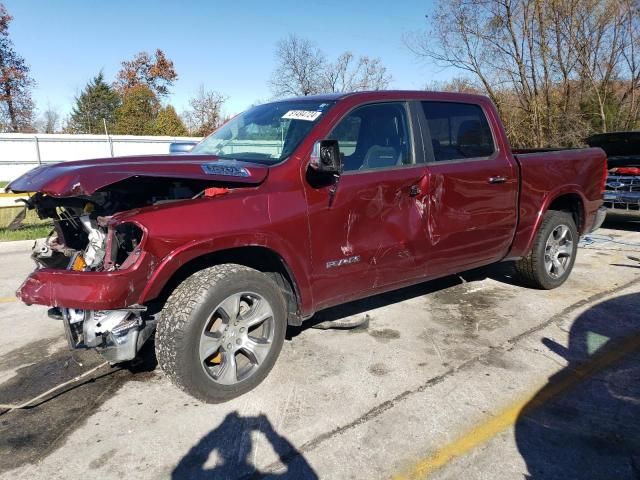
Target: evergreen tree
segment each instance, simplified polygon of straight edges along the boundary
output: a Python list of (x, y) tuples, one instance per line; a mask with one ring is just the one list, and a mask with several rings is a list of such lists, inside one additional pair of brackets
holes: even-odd
[(155, 135), (178, 136), (186, 136), (188, 133), (185, 126), (182, 121), (178, 116), (173, 106), (169, 105), (160, 110), (154, 122), (153, 130)]
[(71, 131), (75, 133), (80, 133), (93, 134), (104, 133), (104, 120), (106, 120), (107, 128), (111, 131), (115, 127), (116, 119), (115, 113), (120, 104), (120, 98), (116, 91), (109, 85), (105, 81), (101, 71), (97, 76), (92, 79), (85, 87), (80, 96), (75, 99), (76, 103), (72, 110), (69, 126)]
[(137, 135), (154, 135), (155, 120), (160, 110), (160, 104), (154, 92), (146, 85), (140, 84), (127, 89), (123, 95), (122, 104), (116, 109), (116, 122), (114, 132), (118, 134)]
[(30, 76), (30, 69), (23, 58), (15, 51), (13, 43), (9, 37), (8, 29), (12, 18), (8, 13), (4, 5), (0, 2), (0, 129), (12, 132), (34, 132), (33, 124), (34, 116), (34, 104), (31, 97), (31, 90), (35, 83)]

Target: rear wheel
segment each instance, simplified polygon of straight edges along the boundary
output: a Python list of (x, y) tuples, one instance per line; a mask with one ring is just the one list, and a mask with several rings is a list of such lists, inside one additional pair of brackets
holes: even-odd
[(577, 252), (578, 234), (574, 219), (569, 213), (560, 211), (548, 211), (545, 216), (536, 236), (531, 253), (526, 257), (516, 262), (516, 269), (523, 282), (532, 287), (543, 289), (554, 289), (566, 281), (573, 267)]
[(194, 274), (177, 287), (166, 303), (157, 329), (156, 350), (159, 364), (171, 380), (182, 389), (201, 400), (216, 403), (229, 400), (245, 393), (257, 386), (269, 373), (277, 358), (283, 345), (286, 327), (286, 312), (285, 301), (279, 288), (267, 275), (247, 267), (231, 264), (224, 264), (205, 269)]

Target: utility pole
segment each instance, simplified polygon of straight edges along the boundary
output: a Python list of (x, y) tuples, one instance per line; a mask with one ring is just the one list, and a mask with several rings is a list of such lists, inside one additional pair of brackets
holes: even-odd
[(106, 121), (106, 120), (103, 116), (103, 122), (105, 133), (105, 134), (107, 137), (109, 145), (110, 150), (110, 154), (112, 158), (114, 157), (113, 144), (112, 140), (108, 132)]

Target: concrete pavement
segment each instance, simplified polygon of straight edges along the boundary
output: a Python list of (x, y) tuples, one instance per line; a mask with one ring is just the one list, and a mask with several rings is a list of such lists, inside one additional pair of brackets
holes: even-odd
[[(640, 228), (636, 223), (612, 221), (580, 249), (574, 273), (565, 286), (550, 292), (530, 290), (512, 283), (507, 269), (494, 268), (432, 282), (321, 312), (319, 320), (369, 314), (369, 327), (348, 331), (292, 329), (274, 370), (262, 385), (243, 397), (221, 405), (203, 405), (175, 389), (151, 363), (130, 370), (100, 369), (94, 379), (25, 410), (11, 411), (0, 416), (0, 478), (74, 478), (89, 474), (103, 478), (225, 478), (258, 477), (265, 473), (276, 478), (524, 478), (602, 478), (602, 471), (616, 472), (615, 478), (633, 478), (640, 419), (635, 410), (640, 403), (638, 339), (640, 332), (640, 269), (626, 255), (640, 255)], [(62, 340), (62, 325), (46, 318), (44, 308), (7, 301), (0, 306), (0, 404), (22, 402), (102, 362), (93, 352), (68, 352)], [(31, 267), (25, 245), (0, 246), (0, 298), (9, 298)]]

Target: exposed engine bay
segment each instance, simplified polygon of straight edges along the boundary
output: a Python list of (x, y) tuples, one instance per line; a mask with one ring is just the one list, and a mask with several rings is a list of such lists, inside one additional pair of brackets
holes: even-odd
[(141, 242), (143, 231), (133, 223), (114, 224), (112, 238), (108, 237), (110, 222), (114, 214), (139, 208), (198, 197), (212, 183), (199, 180), (183, 180), (139, 177), (125, 180), (99, 190), (90, 196), (58, 197), (37, 193), (28, 200), (27, 208), (35, 209), (40, 219), (53, 219), (54, 229), (48, 237), (37, 242), (32, 255), (37, 264), (41, 267), (92, 271), (114, 270), (122, 267)]
[[(160, 204), (196, 198), (206, 195), (212, 185), (211, 181), (166, 178), (134, 177), (105, 187), (88, 196), (58, 197), (37, 193), (28, 200), (26, 208), (35, 209), (40, 219), (52, 219), (54, 228), (47, 238), (37, 240), (33, 248), (32, 256), (38, 268), (49, 268), (91, 272), (112, 271), (127, 268), (135, 262), (145, 232), (135, 223), (113, 221), (113, 216), (119, 213)], [(63, 320), (68, 341), (71, 348), (95, 348), (108, 360), (113, 363), (132, 360), (145, 342), (154, 331), (156, 322), (155, 312), (148, 312), (146, 306), (138, 305), (124, 309), (97, 311), (53, 307), (49, 311), (49, 317)]]

